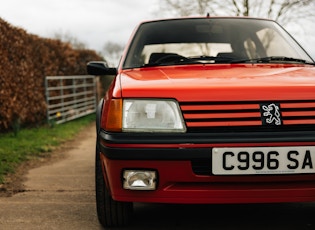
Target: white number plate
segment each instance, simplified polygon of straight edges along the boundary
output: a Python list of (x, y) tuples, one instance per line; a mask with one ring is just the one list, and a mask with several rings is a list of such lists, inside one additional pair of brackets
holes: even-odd
[(292, 146), (288, 147), (257, 147), (235, 148), (212, 148), (212, 171), (214, 175), (241, 175), (264, 174), (292, 174), (311, 173), (315, 173), (315, 146), (307, 146), (303, 147), (299, 146)]

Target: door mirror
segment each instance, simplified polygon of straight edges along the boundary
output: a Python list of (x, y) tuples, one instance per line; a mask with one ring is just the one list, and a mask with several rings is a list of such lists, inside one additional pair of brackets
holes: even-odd
[(87, 64), (87, 73), (90, 75), (94, 75), (98, 76), (103, 75), (116, 75), (117, 73), (117, 69), (115, 68), (109, 68), (106, 62), (100, 61), (92, 61)]

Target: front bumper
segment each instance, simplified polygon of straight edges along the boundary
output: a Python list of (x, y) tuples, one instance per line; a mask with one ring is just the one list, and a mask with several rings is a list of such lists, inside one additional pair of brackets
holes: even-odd
[[(236, 182), (231, 182), (231, 178), (221, 178), (210, 176), (199, 176), (192, 173), (190, 161), (149, 161), (111, 160), (102, 155), (101, 158), (105, 166), (108, 180), (113, 199), (118, 201), (135, 202), (181, 203), (190, 204), (241, 203), (261, 203), (284, 202), (300, 202), (315, 201), (315, 176), (313, 175), (313, 181), (303, 181), (296, 182), (284, 181), (280, 183), (276, 181), (280, 178), (274, 178), (275, 181), (263, 181), (267, 178), (262, 178), (262, 182), (251, 182), (249, 177), (243, 178), (242, 182), (238, 177)], [(154, 191), (136, 191), (124, 190), (122, 187), (122, 170), (130, 168), (145, 169), (154, 169), (158, 171), (158, 189)], [(303, 179), (309, 179), (309, 177), (304, 176)], [(296, 179), (291, 176), (291, 179)]]
[[(137, 134), (127, 139), (128, 134), (110, 134), (102, 132), (99, 138), (99, 144), (102, 163), (104, 167), (104, 173), (114, 200), (130, 202), (140, 202), (213, 204), (218, 203), (262, 203), (285, 202), (302, 202), (315, 201), (315, 174), (295, 175), (257, 175), (235, 176), (216, 176), (211, 174), (211, 151), (213, 147), (227, 146), (272, 146), (315, 145), (314, 132), (298, 136), (294, 139), (292, 135), (279, 136), (275, 139), (265, 135), (260, 138), (254, 135), (247, 135), (248, 139), (234, 135), (233, 140), (229, 138), (218, 138), (213, 135), (213, 139), (205, 138), (196, 138), (188, 138), (187, 134), (176, 138), (161, 136)], [(157, 189), (153, 191), (136, 191), (123, 189), (122, 173), (124, 169), (142, 169), (155, 170), (158, 174)]]

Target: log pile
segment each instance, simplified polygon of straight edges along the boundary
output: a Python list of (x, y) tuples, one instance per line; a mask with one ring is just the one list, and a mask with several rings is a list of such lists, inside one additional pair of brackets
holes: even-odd
[(8, 131), (16, 125), (36, 125), (46, 120), (46, 113), (45, 90), (44, 80), (45, 76), (70, 75), (82, 75), (86, 74), (86, 62), (93, 60), (103, 60), (95, 51), (89, 50), (79, 50), (73, 49), (69, 43), (64, 43), (59, 40), (43, 38), (28, 33), (23, 29), (12, 26), (8, 23), (0, 18), (0, 132)]

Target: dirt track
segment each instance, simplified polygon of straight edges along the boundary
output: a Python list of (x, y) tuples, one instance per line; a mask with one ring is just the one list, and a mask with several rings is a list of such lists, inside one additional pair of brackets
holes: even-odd
[(91, 126), (80, 135), (76, 141), (71, 143), (71, 148), (66, 152), (64, 157), (51, 164), (46, 164), (43, 166), (30, 170), (26, 177), (23, 187), (23, 192), (18, 193), (11, 197), (0, 197), (0, 230), (13, 229), (86, 229), (101, 229), (98, 223), (95, 210), (94, 183), (94, 159), (95, 127)]
[[(0, 197), (0, 230), (55, 230), (98, 230), (102, 229), (99, 224), (96, 216), (94, 188), (94, 161), (95, 127), (91, 126), (82, 132), (75, 141), (71, 142), (62, 156), (50, 163), (30, 170), (26, 175), (26, 179), (22, 188), (22, 192), (17, 193), (11, 197)], [(135, 204), (134, 220), (129, 227), (124, 229), (141, 230), (153, 229), (160, 230), (189, 230), (193, 229), (204, 230), (214, 229), (219, 230), (294, 230), (315, 230), (315, 224), (314, 212), (315, 208), (315, 203), (303, 204), (296, 204), (220, 205), (176, 205), (154, 204)]]

